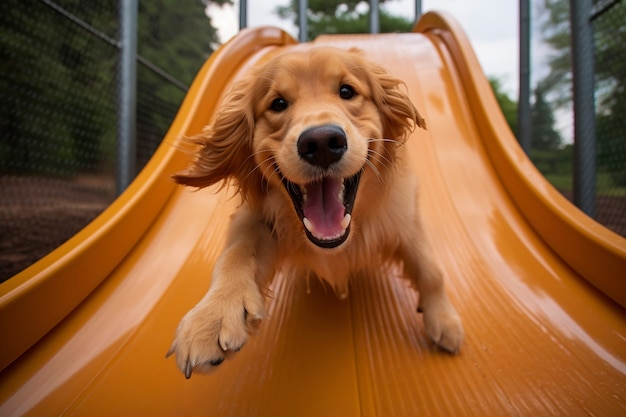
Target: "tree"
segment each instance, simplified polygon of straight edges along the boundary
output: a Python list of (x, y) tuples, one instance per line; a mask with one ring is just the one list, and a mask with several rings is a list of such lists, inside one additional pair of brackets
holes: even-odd
[[(205, 5), (199, 1), (157, 0), (139, 0), (138, 54), (174, 76), (186, 85), (190, 84), (200, 67), (214, 50), (214, 46), (219, 44), (216, 29), (212, 26), (210, 18), (205, 15)], [(229, 0), (210, 0), (214, 3), (221, 5), (233, 3)]]
[(561, 144), (562, 140), (560, 133), (555, 129), (554, 125), (555, 121), (553, 111), (551, 106), (545, 99), (545, 93), (546, 89), (544, 85), (540, 83), (535, 87), (534, 94), (534, 102), (531, 111), (532, 131), (531, 140), (533, 149), (544, 150), (557, 150)]
[[(617, 99), (617, 95), (625, 93), (623, 87), (626, 83), (626, 60), (618, 58), (624, 56), (623, 44), (626, 37), (626, 27), (623, 23), (626, 19), (626, 5), (622, 2), (617, 2), (594, 20), (595, 52), (594, 58), (597, 83), (601, 85), (599, 91), (601, 95), (599, 103), (601, 107), (605, 108)], [(572, 67), (570, 17), (569, 0), (543, 0), (540, 4), (541, 30), (542, 40), (551, 48), (551, 53), (548, 58), (550, 72), (542, 81), (546, 92), (552, 92), (557, 94), (557, 105), (563, 105), (571, 102)], [(605, 87), (605, 83), (611, 86)]]
[[(626, 110), (626, 53), (623, 46), (626, 41), (626, 2), (621, 1), (613, 4), (593, 20), (595, 50), (594, 51), (596, 102), (596, 131), (597, 165), (599, 169), (609, 172), (616, 185), (626, 185)], [(570, 104), (572, 99), (571, 91), (572, 75), (569, 12), (569, 0), (543, 0), (541, 7), (543, 41), (551, 47), (552, 53), (549, 58), (550, 74), (542, 81), (546, 94), (553, 93), (556, 98), (555, 103), (562, 106)]]
[(622, 1), (614, 5), (594, 20), (595, 38), (596, 103), (597, 161), (598, 166), (609, 174), (615, 185), (626, 186), (626, 50), (623, 46), (626, 42), (626, 3)]
[[(93, 138), (100, 138), (112, 121), (106, 114), (108, 101), (102, 87), (107, 87), (114, 62), (109, 56), (115, 49), (95, 36), (80, 36), (81, 29), (59, 13), (54, 11), (41, 2), (32, 0), (4, 0), (0, 7), (0, 71), (3, 75), (0, 84), (0, 127), (3, 137), (0, 141), (0, 172), (36, 173), (52, 175), (64, 175), (96, 164), (101, 143)], [(89, 8), (77, 0), (67, 0), (61, 6), (68, 9), (84, 11), (83, 20), (100, 27), (103, 33), (110, 31), (116, 8), (103, 4)]]
[(488, 77), (489, 82), (495, 95), (504, 116), (513, 134), (516, 134), (517, 130), (517, 103), (508, 96), (503, 90), (501, 81), (495, 77)]
[(572, 70), (570, 26), (569, 7), (569, 0), (542, 0), (539, 6), (539, 13), (541, 21), (541, 34), (543, 42), (549, 46), (551, 50), (547, 63), (550, 68), (550, 73), (541, 81), (544, 93), (554, 93), (555, 97), (555, 103), (559, 106), (569, 105), (571, 101)]
[[(3, 0), (0, 4), (0, 90), (0, 173), (32, 173), (62, 176), (111, 164), (116, 131), (116, 99), (118, 51), (115, 44), (118, 34), (118, 0), (54, 0), (54, 7), (38, 0)], [(188, 85), (217, 42), (216, 32), (203, 12), (205, 7), (200, 1), (180, 2), (174, 0), (141, 0), (139, 4), (139, 54)], [(156, 140), (160, 141), (170, 121), (156, 115), (163, 106), (172, 116), (185, 93), (169, 85), (139, 64), (139, 85), (157, 100), (150, 103), (140, 103), (138, 126), (158, 126)], [(65, 16), (65, 12), (77, 17), (104, 36), (95, 35)], [(109, 161), (103, 158), (108, 153)], [(229, 0), (218, 0), (220, 4)]]
[[(308, 24), (308, 39), (313, 39), (319, 35), (324, 34), (369, 33), (369, 11), (360, 11), (358, 5), (365, 3), (360, 0), (350, 0), (339, 2), (331, 2), (324, 0), (310, 0), (308, 6), (307, 14)], [(380, 14), (380, 33), (401, 32), (407, 32), (411, 30), (413, 22), (400, 16), (394, 16), (381, 9)], [(298, 0), (292, 0), (288, 6), (279, 6), (276, 11), (279, 16), (284, 19), (291, 19), (297, 26), (298, 22)]]
[[(199, 69), (219, 43), (216, 30), (205, 13), (205, 4), (199, 1), (159, 0), (140, 0), (138, 18), (138, 54), (185, 85), (190, 85)], [(138, 65), (137, 158), (137, 167), (141, 168), (147, 162), (167, 131), (185, 94), (180, 88), (168, 82), (142, 65)], [(211, 2), (221, 5), (231, 0), (217, 0)], [(115, 142), (110, 140), (111, 148)]]
[[(315, 16), (310, 19), (308, 30), (309, 39), (312, 39), (321, 34), (358, 33), (367, 33), (370, 31), (369, 20), (369, 12), (360, 13), (356, 12), (340, 12), (334, 15)], [(380, 33), (401, 32), (406, 32), (410, 31), (412, 27), (412, 23), (402, 17), (392, 15), (381, 9), (380, 16)]]

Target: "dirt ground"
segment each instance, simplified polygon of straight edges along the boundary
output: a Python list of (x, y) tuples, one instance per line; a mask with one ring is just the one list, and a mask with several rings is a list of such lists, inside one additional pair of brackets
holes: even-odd
[[(618, 234), (626, 238), (626, 197), (619, 197), (598, 195), (596, 198), (596, 213), (595, 217), (597, 221)], [(572, 192), (564, 192), (563, 194), (568, 200), (572, 201)]]
[[(6, 280), (35, 262), (63, 243), (91, 221), (111, 203), (116, 195), (113, 176), (81, 176), (81, 178), (70, 180), (36, 177), (0, 176), (0, 282)], [(626, 237), (626, 198), (599, 196), (597, 200), (597, 216), (599, 221), (621, 235)]]
[(36, 177), (0, 176), (0, 282), (4, 281), (32, 264), (66, 241), (103, 211), (113, 200), (115, 196), (114, 177), (96, 176), (86, 176), (72, 180)]

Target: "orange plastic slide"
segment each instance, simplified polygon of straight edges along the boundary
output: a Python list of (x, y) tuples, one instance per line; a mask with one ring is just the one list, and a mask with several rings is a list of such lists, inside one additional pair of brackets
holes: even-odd
[[(159, 150), (128, 190), (91, 224), (47, 257), (0, 286), (0, 416), (415, 416), (625, 416), (626, 408), (626, 241), (584, 216), (547, 183), (516, 144), (465, 36), (449, 16), (428, 12), (410, 34), (326, 36), (301, 46), (278, 28), (247, 29), (213, 55), (200, 72)], [(428, 122), (429, 130), (415, 133), (408, 141), (422, 185), (421, 206), (437, 260), (447, 276), (448, 291), (464, 319), (467, 337), (460, 355), (449, 355), (435, 349), (425, 335), (416, 309), (417, 298), (394, 268), (365, 272), (353, 280), (349, 299), (341, 301), (323, 284), (292, 276), (277, 276), (272, 286), (273, 297), (260, 335), (253, 337), (243, 350), (209, 376), (195, 375), (188, 381), (165, 356), (180, 317), (202, 297), (210, 283), (210, 272), (223, 243), (229, 216), (238, 202), (223, 192), (177, 188), (169, 179), (189, 158), (175, 146), (180, 135), (196, 133), (209, 121), (222, 94), (247, 67), (280, 51), (323, 44), (360, 48), (407, 82), (411, 97)]]

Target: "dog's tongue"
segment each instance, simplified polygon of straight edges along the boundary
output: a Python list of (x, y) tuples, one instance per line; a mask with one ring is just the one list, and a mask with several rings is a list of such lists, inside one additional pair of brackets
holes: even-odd
[(335, 239), (341, 235), (346, 228), (341, 226), (345, 215), (345, 209), (343, 203), (340, 199), (339, 194), (343, 185), (343, 180), (329, 177), (317, 182), (306, 185), (307, 198), (303, 206), (304, 215), (310, 224), (307, 228), (315, 237), (325, 240)]

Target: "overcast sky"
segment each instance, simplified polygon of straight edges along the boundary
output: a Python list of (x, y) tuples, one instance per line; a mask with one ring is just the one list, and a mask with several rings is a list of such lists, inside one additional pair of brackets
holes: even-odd
[[(423, 11), (440, 10), (449, 12), (458, 20), (468, 36), (486, 75), (500, 77), (506, 92), (516, 100), (518, 88), (518, 0), (422, 0)], [(279, 19), (274, 11), (277, 5), (287, 5), (290, 0), (248, 0), (248, 26), (253, 27), (267, 25), (279, 26), (297, 38), (297, 30), (290, 22)], [(218, 29), (223, 40), (227, 40), (238, 31), (238, 7), (236, 2), (236, 7), (212, 8), (213, 23)], [(388, 0), (383, 6), (394, 14), (404, 16), (412, 20), (415, 15), (415, 0)], [(546, 70), (541, 58), (545, 52), (537, 40), (538, 36), (533, 32), (532, 65), (532, 78), (537, 79), (544, 75)]]
[[(432, 10), (449, 12), (458, 21), (468, 37), (486, 75), (500, 78), (504, 91), (516, 102), (518, 97), (519, 51), (518, 43), (519, 27), (518, 19), (519, 9), (519, 0), (422, 0), (423, 13)], [(248, 0), (248, 27), (268, 25), (277, 26), (285, 30), (297, 39), (298, 32), (291, 22), (279, 19), (274, 10), (279, 5), (287, 5), (290, 0)], [(531, 11), (531, 21), (534, 25), (531, 29), (531, 88), (550, 71), (545, 63), (549, 50), (541, 42), (538, 27), (538, 12), (534, 7)], [(234, 7), (212, 7), (210, 13), (223, 41), (230, 39), (238, 30), (238, 0), (234, 0)], [(573, 133), (571, 109), (557, 109), (555, 112), (556, 126), (566, 142), (571, 142)], [(402, 15), (413, 21), (415, 14), (415, 0), (387, 0), (383, 7), (396, 15)]]
[[(468, 37), (486, 75), (500, 78), (504, 91), (516, 102), (518, 97), (519, 51), (518, 41), (519, 29), (518, 17), (519, 11), (519, 0), (422, 0), (423, 12), (434, 10), (446, 11), (457, 19)], [(291, 22), (279, 19), (274, 10), (279, 5), (287, 5), (290, 0), (248, 0), (248, 27), (268, 25), (277, 26), (285, 30), (297, 39), (298, 32)], [(531, 12), (531, 21), (534, 25), (531, 29), (531, 87), (549, 72), (545, 58), (550, 52), (541, 42), (538, 27), (538, 11), (533, 8)], [(238, 30), (238, 0), (234, 0), (235, 6), (221, 8), (212, 6), (210, 13), (223, 41), (230, 39)], [(413, 21), (415, 14), (415, 0), (387, 0), (383, 6), (393, 14), (404, 16)], [(573, 134), (571, 109), (557, 109), (555, 112), (556, 126), (567, 143), (571, 142)]]

